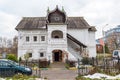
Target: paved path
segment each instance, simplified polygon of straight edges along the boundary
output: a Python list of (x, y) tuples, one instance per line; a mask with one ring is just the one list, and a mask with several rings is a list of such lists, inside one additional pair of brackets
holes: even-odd
[(75, 78), (77, 75), (77, 71), (75, 70), (69, 70), (65, 69), (55, 68), (56, 69), (43, 70), (41, 72), (41, 76), (43, 77), (47, 77), (48, 79), (49, 80), (75, 80)]
[(47, 77), (48, 79), (49, 80), (75, 80), (75, 78), (77, 75), (77, 71), (73, 70), (67, 70), (65, 67), (65, 63), (57, 62), (55, 62), (51, 64), (51, 68), (48, 70), (43, 70), (42, 69), (41, 74), (43, 77)]
[(75, 80), (75, 78), (77, 75), (77, 70), (69, 70), (65, 68), (65, 64), (64, 63), (60, 63), (59, 62), (51, 64), (51, 68), (45, 69), (46, 70), (41, 70), (40, 74), (41, 72), (41, 77), (47, 77), (48, 79), (49, 80)]
[(50, 67), (51, 65), (51, 68), (65, 68), (65, 63), (59, 62), (53, 62), (55, 63), (51, 63)]

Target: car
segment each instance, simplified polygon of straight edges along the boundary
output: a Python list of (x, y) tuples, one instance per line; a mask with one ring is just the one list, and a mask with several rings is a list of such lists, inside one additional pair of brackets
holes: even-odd
[(113, 59), (117, 59), (118, 61), (118, 57), (120, 60), (120, 50), (114, 50), (113, 53)]
[(5, 59), (0, 59), (0, 76), (4, 76), (2, 77), (7, 76), (13, 76), (13, 75), (21, 73), (21, 74), (30, 75), (32, 74), (32, 69), (26, 66), (19, 65), (19, 64), (11, 60)]

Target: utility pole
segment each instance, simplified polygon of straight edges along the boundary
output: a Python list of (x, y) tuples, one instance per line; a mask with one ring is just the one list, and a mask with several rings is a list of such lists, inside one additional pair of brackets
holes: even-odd
[[(103, 47), (103, 51), (104, 57), (103, 61), (104, 59), (104, 67), (106, 70), (106, 65), (105, 52), (105, 42), (104, 42)], [(105, 35), (104, 28), (109, 25), (107, 24), (103, 27), (102, 28), (103, 41), (105, 41), (104, 39), (105, 39)]]

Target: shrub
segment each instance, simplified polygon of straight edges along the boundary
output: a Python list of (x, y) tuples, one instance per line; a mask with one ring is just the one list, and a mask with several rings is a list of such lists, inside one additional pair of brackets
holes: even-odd
[(85, 57), (81, 60), (83, 65), (90, 64), (91, 64), (91, 63), (88, 57)]
[(22, 60), (21, 56), (20, 58), (19, 56), (19, 62), (23, 61)]
[(90, 78), (86, 78), (82, 76), (78, 76), (77, 75), (76, 80), (92, 80)]
[(47, 79), (47, 77), (44, 77), (44, 79)]
[(71, 67), (75, 67), (75, 65), (76, 61), (70, 60), (66, 60), (66, 62), (67, 66)]
[(70, 68), (71, 67), (75, 67), (75, 61), (69, 61)]
[(50, 62), (45, 59), (41, 60), (39, 60), (39, 68), (45, 68), (49, 67), (50, 63)]
[(6, 58), (13, 61), (18, 62), (17, 57), (13, 54), (7, 54), (7, 57)]
[(68, 70), (70, 66), (67, 64), (65, 64), (65, 66)]
[(35, 80), (36, 77), (34, 76), (29, 76), (21, 74), (17, 74), (13, 76), (12, 80)]

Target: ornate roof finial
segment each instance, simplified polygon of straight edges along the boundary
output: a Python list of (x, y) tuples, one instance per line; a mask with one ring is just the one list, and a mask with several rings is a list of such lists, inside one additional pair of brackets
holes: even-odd
[(62, 5), (62, 10), (64, 13), (64, 7)]
[(47, 12), (49, 13), (50, 9), (49, 11), (49, 7), (48, 6)]

